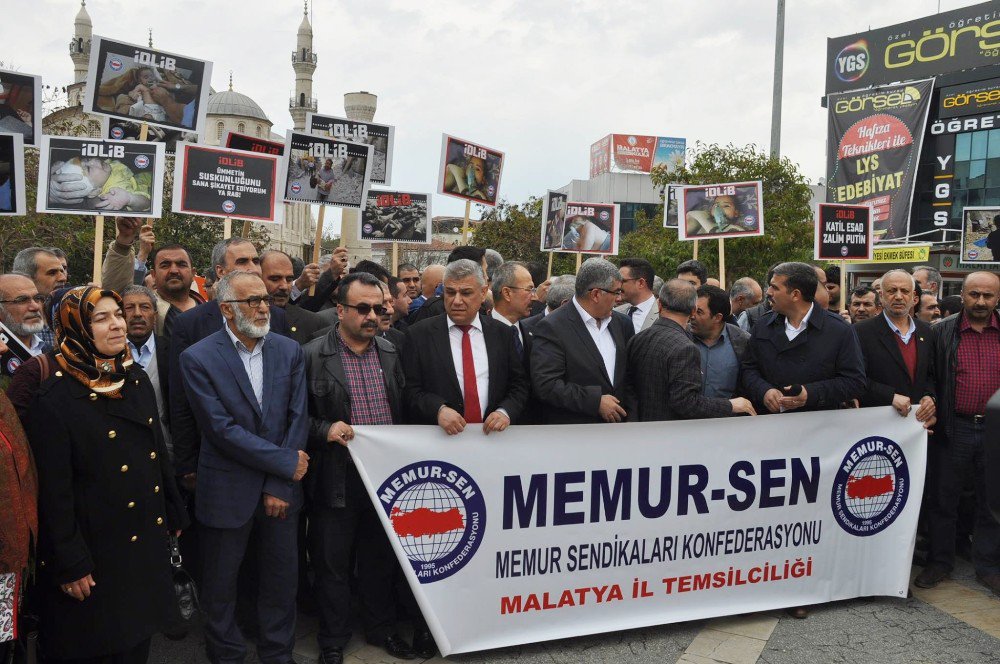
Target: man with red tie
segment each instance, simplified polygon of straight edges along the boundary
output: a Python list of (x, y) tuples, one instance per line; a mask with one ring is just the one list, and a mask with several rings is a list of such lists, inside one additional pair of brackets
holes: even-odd
[(516, 353), (512, 328), (479, 313), (487, 291), (486, 278), (481, 265), (466, 258), (448, 264), (443, 277), (445, 314), (423, 320), (409, 328), (409, 342), (403, 361), (405, 376), (404, 400), (408, 408), (409, 422), (415, 424), (437, 424), (449, 435), (459, 434), (470, 424), (481, 425), (485, 434), (503, 430), (519, 421), (528, 397), (528, 386), (521, 361)]

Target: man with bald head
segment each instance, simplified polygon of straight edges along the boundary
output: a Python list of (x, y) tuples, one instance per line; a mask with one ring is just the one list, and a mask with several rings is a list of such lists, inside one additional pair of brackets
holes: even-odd
[(40, 294), (32, 279), (22, 274), (0, 274), (0, 320), (28, 352), (33, 357), (41, 354), (46, 350), (44, 341), (41, 335), (46, 326), (42, 313), (45, 297)]
[[(420, 275), (419, 290), (419, 294), (411, 297), (408, 315), (413, 316), (427, 300), (434, 297), (437, 293), (438, 289), (441, 285), (444, 272), (444, 265), (432, 264), (426, 267)], [(411, 319), (407, 321), (411, 323), (415, 321)]]
[(984, 455), (986, 402), (1000, 389), (1000, 315), (996, 310), (1000, 297), (1000, 277), (990, 272), (975, 272), (966, 276), (962, 289), (963, 310), (942, 320), (934, 326), (935, 373), (939, 423), (935, 429), (934, 446), (940, 448), (938, 462), (932, 470), (936, 470), (936, 496), (930, 512), (930, 549), (927, 567), (915, 578), (915, 584), (926, 588), (933, 587), (949, 575), (954, 566), (958, 502), (964, 486), (971, 482), (976, 487), (977, 505), (972, 550), (972, 561), (978, 581), (1000, 595), (1000, 526), (987, 507)]
[(743, 330), (749, 332), (749, 323), (745, 311), (759, 304), (763, 298), (763, 292), (758, 282), (750, 277), (742, 277), (734, 282), (729, 291), (731, 316), (734, 320), (726, 321), (736, 324)]

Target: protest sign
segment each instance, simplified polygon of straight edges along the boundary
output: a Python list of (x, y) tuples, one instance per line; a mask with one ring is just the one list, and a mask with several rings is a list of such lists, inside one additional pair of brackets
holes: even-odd
[(265, 222), (281, 221), (280, 214), (283, 207), (277, 204), (277, 182), (280, 157), (221, 148), (215, 148), (180, 142), (175, 161), (172, 211), (181, 213)]
[(432, 231), (430, 204), (430, 197), (425, 193), (369, 190), (367, 202), (361, 215), (360, 240), (382, 242), (389, 241), (403, 243), (430, 244)]
[(38, 146), (40, 143), (43, 113), (42, 108), (42, 85), (40, 76), (5, 70), (0, 70), (0, 131), (21, 134), (25, 145)]
[(94, 34), (92, 45), (83, 107), (85, 112), (130, 120), (170, 128), (192, 131), (204, 136), (206, 112), (211, 80), (212, 63), (143, 46), (110, 40)]
[(23, 135), (18, 133), (0, 133), (0, 216), (24, 215), (26, 210), (24, 156)]
[[(176, 151), (176, 144), (180, 141), (195, 143), (199, 141), (197, 133), (156, 126), (147, 125), (145, 140), (149, 142), (159, 142), (165, 144), (165, 155), (174, 155)], [(102, 122), (102, 137), (113, 140), (141, 140), (142, 130), (142, 122), (126, 120), (121, 118), (103, 117)]]
[(365, 205), (370, 182), (372, 145), (292, 131), (286, 133), (284, 168), (284, 201), (290, 203), (302, 202), (353, 209), (362, 209)]
[(963, 207), (960, 262), (964, 264), (993, 265), (1000, 265), (1000, 207)]
[(229, 148), (257, 153), (281, 156), (284, 154), (284, 144), (279, 142), (259, 138), (233, 132), (228, 132), (225, 138), (224, 145)]
[(38, 192), (36, 206), (38, 212), (64, 213), (71, 212), (83, 215), (117, 215), (155, 217), (161, 216), (161, 201), (164, 171), (164, 145), (160, 143), (145, 143), (43, 135), (39, 158)]
[(678, 239), (686, 240), (720, 239), (734, 237), (760, 236), (764, 234), (764, 222), (761, 181), (699, 185), (688, 185), (678, 190), (678, 218), (685, 221), (678, 224)]
[(505, 153), (444, 134), (442, 140), (441, 167), (439, 174), (439, 193), (490, 206), (496, 206)]
[(364, 122), (338, 117), (307, 113), (306, 122), (307, 131), (315, 134), (368, 144), (373, 146), (371, 180), (373, 184), (390, 185), (395, 130), (393, 126), (368, 122)]
[(857, 259), (868, 260), (872, 258), (873, 240), (870, 218), (870, 209), (866, 206), (840, 205), (819, 203), (815, 229), (814, 258), (818, 260), (836, 260)]
[(619, 235), (619, 205), (613, 204), (566, 201), (564, 231), (561, 241), (561, 250), (579, 253), (617, 255)]
[(684, 185), (669, 184), (665, 186), (664, 195), (664, 212), (663, 227), (677, 229), (678, 225), (678, 213), (679, 201)]
[[(455, 437), (431, 426), (358, 427), (348, 448), (442, 655), (604, 632), (877, 595), (906, 598), (926, 464), (927, 435), (912, 413), (907, 419), (886, 407), (839, 411), (832, 427), (830, 411), (710, 420), (561, 426), (557, 437), (550, 426), (515, 427), (487, 437), (474, 425)], [(775, 446), (793, 429), (807, 445)], [(613, 461), (609, 467), (609, 442), (613, 439)]]
[(0, 375), (11, 377), (21, 365), (32, 357), (29, 351), (5, 324), (0, 321), (0, 340), (7, 346), (8, 350), (0, 355)]
[(566, 205), (568, 201), (568, 195), (555, 191), (548, 191), (543, 199), (542, 212), (541, 245), (541, 251), (561, 251), (565, 231)]
[(909, 235), (910, 211), (925, 126), (935, 80), (930, 79), (828, 96), (827, 201), (840, 204), (861, 204), (871, 206), (874, 241), (901, 240)]

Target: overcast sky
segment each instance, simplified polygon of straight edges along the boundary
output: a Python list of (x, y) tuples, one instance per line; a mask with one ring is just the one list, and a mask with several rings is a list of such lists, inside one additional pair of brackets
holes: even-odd
[[(589, 175), (589, 144), (612, 132), (684, 137), (691, 148), (696, 141), (769, 146), (775, 30), (776, 0), (472, 0), (462, 3), (433, 0), (323, 0), (313, 9), (314, 49), (319, 58), (312, 88), (322, 114), (343, 115), (343, 94), (364, 89), (379, 96), (376, 120), (397, 126), (392, 188), (413, 191), (434, 191), (439, 164), (441, 135), (445, 132), (507, 152), (500, 194), (515, 203)], [(155, 47), (214, 62), (213, 87), (224, 90), (232, 69), (235, 89), (257, 100), (280, 134), (292, 126), (286, 105), (295, 85), (290, 60), (303, 5), (295, 0), (172, 0), (165, 2), (90, 0), (87, 6), (97, 35), (144, 44), (151, 26)], [(812, 182), (823, 176), (826, 117), (820, 103), (823, 92), (826, 39), (902, 22), (937, 12), (939, 0), (787, 0), (781, 149)], [(4, 22), (0, 57), (21, 71), (43, 75), (44, 84), (71, 83), (73, 70), (67, 49), (79, 3), (69, 0), (5, 0)], [(463, 214), (464, 202), (439, 195), (434, 197), (433, 214)], [(942, 12), (977, 3), (940, 0)]]

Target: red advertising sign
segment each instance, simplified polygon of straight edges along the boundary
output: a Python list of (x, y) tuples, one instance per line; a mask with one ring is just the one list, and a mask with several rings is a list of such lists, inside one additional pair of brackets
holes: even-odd
[(612, 158), (616, 170), (649, 173), (652, 167), (656, 147), (657, 137), (653, 136), (645, 136), (612, 134)]

